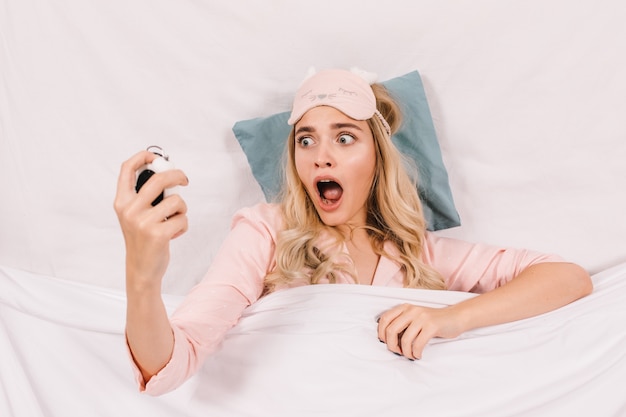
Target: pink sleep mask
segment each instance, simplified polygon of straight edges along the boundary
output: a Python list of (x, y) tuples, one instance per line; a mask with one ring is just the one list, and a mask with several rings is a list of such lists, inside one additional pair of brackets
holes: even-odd
[(355, 120), (368, 120), (377, 112), (375, 96), (369, 83), (361, 76), (352, 71), (337, 69), (319, 71), (303, 81), (296, 93), (293, 104), (292, 112), (288, 120), (288, 125), (293, 125), (310, 109), (319, 106), (330, 106), (340, 111)]

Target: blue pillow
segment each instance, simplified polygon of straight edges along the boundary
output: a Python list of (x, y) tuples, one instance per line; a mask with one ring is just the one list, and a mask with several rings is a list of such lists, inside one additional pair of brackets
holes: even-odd
[[(403, 116), (403, 123), (399, 130), (391, 137), (400, 152), (414, 161), (419, 171), (419, 179), (418, 190), (429, 230), (441, 230), (461, 225), (459, 216), (454, 204), (448, 180), (448, 175), (444, 165), (427, 101), (419, 73), (414, 71), (405, 75), (382, 82), (399, 105)], [(285, 143), (291, 128), (287, 123), (290, 112), (285, 112), (266, 117), (235, 122), (233, 131), (249, 162), (253, 175), (260, 185), (267, 201), (271, 201), (280, 191), (282, 180), (281, 158), (285, 150)]]

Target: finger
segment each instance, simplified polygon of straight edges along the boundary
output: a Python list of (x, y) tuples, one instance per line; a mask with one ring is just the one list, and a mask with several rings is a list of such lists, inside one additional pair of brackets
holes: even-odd
[(139, 203), (145, 206), (149, 206), (165, 189), (172, 188), (176, 186), (184, 186), (188, 185), (188, 179), (182, 170), (174, 169), (155, 174), (150, 177), (137, 194)]
[(410, 359), (415, 359), (413, 352), (413, 345), (415, 341), (418, 336), (423, 330), (420, 321), (413, 321), (406, 329), (403, 333), (402, 338), (399, 340), (400, 348), (404, 356)]
[(404, 332), (401, 342), (401, 348), (404, 356), (412, 360), (421, 358), (422, 352), (424, 347), (435, 334), (434, 327), (425, 320), (418, 316), (418, 317), (414, 319)]
[(167, 197), (154, 207), (150, 205), (144, 207), (137, 203), (137, 199), (133, 200), (122, 209), (118, 214), (127, 244), (137, 243), (137, 247), (149, 245), (162, 248), (169, 241), (183, 234), (188, 229), (187, 210), (187, 205), (180, 195), (175, 194)]
[(183, 234), (188, 230), (188, 219), (186, 215), (182, 214), (178, 214), (163, 220), (163, 226), (166, 230), (165, 233), (169, 236), (170, 240), (176, 239)]
[(411, 348), (406, 351), (411, 353), (412, 359), (422, 359), (423, 351), (428, 342), (434, 337), (434, 332), (426, 328), (422, 328), (417, 337), (413, 340)]
[(403, 306), (399, 305), (388, 310), (384, 312), (379, 316), (378, 320), (378, 327), (377, 329), (378, 333), (378, 337), (382, 342), (387, 343), (387, 338), (386, 331), (391, 322), (401, 314), (403, 310)]
[(161, 250), (167, 246), (167, 242), (183, 234), (188, 228), (188, 220), (186, 214), (187, 210), (186, 205), (180, 196), (176, 195), (172, 195), (161, 202), (157, 206), (144, 210), (131, 227), (129, 227), (131, 239), (134, 242), (145, 251), (147, 247), (154, 248)]
[(136, 214), (132, 206), (136, 193), (134, 188), (136, 180), (136, 172), (141, 166), (150, 162), (157, 156), (152, 153), (147, 151), (141, 151), (134, 155), (123, 163), (120, 169), (115, 197), (113, 205), (122, 226), (125, 221), (124, 219), (134, 217)]
[(159, 223), (166, 219), (172, 219), (178, 216), (186, 215), (187, 211), (187, 205), (181, 196), (177, 194), (174, 194), (164, 198), (158, 205), (148, 208), (150, 220), (157, 223)]
[(403, 313), (395, 318), (387, 327), (385, 331), (385, 338), (387, 345), (388, 349), (395, 353), (403, 354), (401, 345), (401, 341), (404, 337), (406, 329), (408, 328), (411, 323), (411, 320), (409, 316)]
[(153, 153), (145, 150), (139, 152), (124, 162), (121, 166), (118, 178), (117, 189), (117, 194), (120, 198), (126, 195), (131, 195), (135, 193), (136, 171), (144, 165), (150, 163), (158, 156)]

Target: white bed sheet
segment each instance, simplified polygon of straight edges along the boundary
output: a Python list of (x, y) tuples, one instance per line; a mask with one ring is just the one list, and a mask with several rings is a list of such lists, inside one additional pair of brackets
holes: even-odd
[[(177, 390), (157, 398), (137, 393), (126, 354), (123, 333), (125, 300), (123, 292), (94, 286), (74, 283), (4, 267), (0, 269), (0, 416), (24, 417), (149, 415), (154, 416), (401, 416), (406, 415), (447, 416), (626, 416), (626, 302), (626, 263), (594, 275), (595, 293), (556, 311), (523, 321), (475, 330), (453, 340), (434, 339), (427, 347), (422, 360), (412, 362), (389, 352), (375, 337), (375, 316), (383, 310), (402, 301), (442, 307), (472, 296), (466, 293), (342, 285), (319, 285), (286, 290), (266, 297), (247, 310), (239, 324), (229, 333), (220, 350), (206, 362), (201, 371)], [(181, 300), (181, 296), (165, 296), (170, 312)]]

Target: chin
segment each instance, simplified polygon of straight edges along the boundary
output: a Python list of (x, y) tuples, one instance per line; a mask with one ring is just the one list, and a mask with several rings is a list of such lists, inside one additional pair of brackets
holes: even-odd
[(330, 226), (338, 226), (344, 224), (345, 220), (340, 218), (337, 213), (331, 213), (321, 210), (316, 207), (317, 213), (323, 224)]
[(331, 216), (324, 212), (319, 212), (321, 211), (317, 210), (318, 215), (323, 224), (327, 226), (337, 226), (339, 223)]
[(327, 226), (333, 227), (348, 226), (354, 223), (354, 219), (352, 219), (348, 216), (337, 211), (331, 212), (327, 212), (318, 209), (317, 212), (323, 224)]

